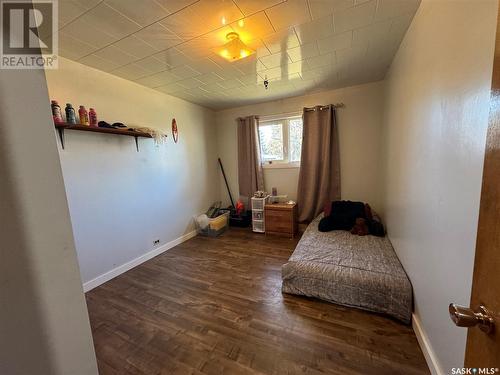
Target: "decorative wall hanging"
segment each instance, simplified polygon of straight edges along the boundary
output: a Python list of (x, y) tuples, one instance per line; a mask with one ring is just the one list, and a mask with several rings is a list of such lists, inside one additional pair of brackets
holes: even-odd
[(172, 134), (174, 142), (177, 143), (178, 141), (178, 129), (177, 124), (175, 118), (172, 121)]

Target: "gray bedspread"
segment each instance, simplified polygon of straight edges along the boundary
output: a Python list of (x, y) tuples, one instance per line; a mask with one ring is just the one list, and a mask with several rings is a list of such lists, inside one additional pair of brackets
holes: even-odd
[(370, 235), (362, 236), (353, 235), (346, 231), (318, 232), (318, 224), (323, 214), (320, 214), (307, 228), (289, 260), (282, 268), (282, 292), (287, 293), (314, 297), (336, 303), (390, 315), (408, 324), (411, 320), (412, 306), (412, 286), (387, 237), (381, 238)]

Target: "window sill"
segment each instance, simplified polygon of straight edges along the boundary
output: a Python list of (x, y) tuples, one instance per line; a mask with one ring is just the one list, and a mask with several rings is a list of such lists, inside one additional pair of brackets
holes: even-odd
[(271, 164), (267, 163), (263, 163), (262, 166), (265, 169), (285, 169), (300, 168), (300, 163), (296, 162), (292, 163), (282, 163), (276, 162)]

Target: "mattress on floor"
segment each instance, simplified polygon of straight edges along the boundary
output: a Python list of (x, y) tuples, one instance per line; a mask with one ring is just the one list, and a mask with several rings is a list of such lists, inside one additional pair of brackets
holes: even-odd
[(346, 231), (318, 232), (318, 224), (323, 215), (320, 214), (307, 228), (288, 262), (282, 266), (282, 292), (319, 298), (335, 303), (359, 308), (389, 315), (407, 324), (411, 322), (412, 304), (412, 286), (387, 237), (363, 236), (354, 235)]

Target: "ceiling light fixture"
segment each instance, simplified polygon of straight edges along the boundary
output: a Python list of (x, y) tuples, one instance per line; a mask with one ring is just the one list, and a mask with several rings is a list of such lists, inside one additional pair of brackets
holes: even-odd
[(249, 56), (256, 52), (250, 48), (243, 43), (240, 39), (239, 34), (235, 32), (231, 32), (226, 35), (226, 37), (229, 41), (218, 50), (218, 54), (222, 57), (231, 62), (236, 61)]

